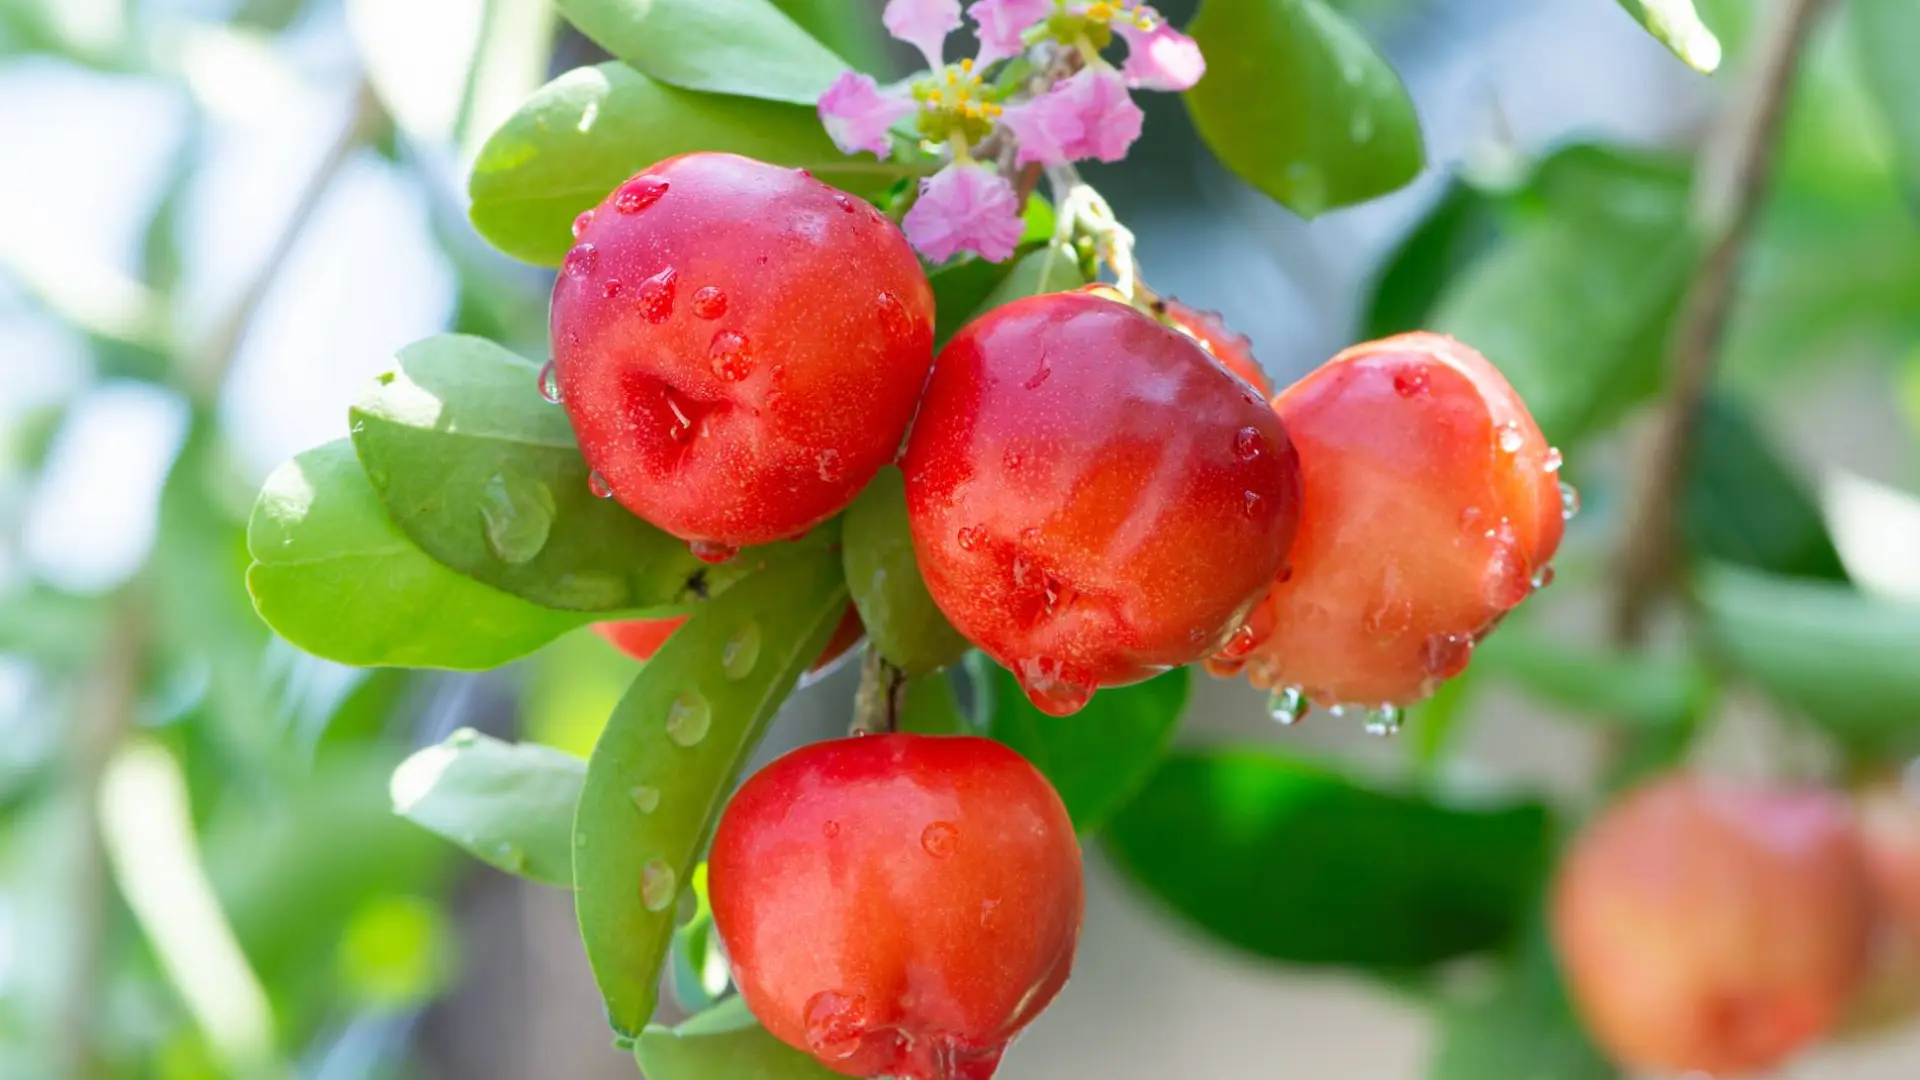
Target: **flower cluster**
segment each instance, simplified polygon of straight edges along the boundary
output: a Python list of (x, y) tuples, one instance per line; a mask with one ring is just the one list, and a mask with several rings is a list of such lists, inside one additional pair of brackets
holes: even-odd
[[(964, 250), (998, 262), (1012, 253), (1022, 232), (1021, 200), (1005, 169), (1033, 165), (1055, 167), (1086, 159), (1121, 160), (1141, 132), (1143, 114), (1131, 98), (1130, 89), (1178, 91), (1197, 83), (1206, 68), (1199, 47), (1147, 5), (1129, 0), (974, 0), (968, 8), (980, 45), (978, 55), (949, 64), (943, 56), (947, 37), (962, 25), (962, 0), (889, 0), (882, 18), (890, 34), (922, 52), (930, 69), (897, 87), (882, 88), (871, 76), (847, 71), (820, 97), (819, 114), (830, 136), (845, 153), (871, 152), (885, 159), (894, 149), (894, 129), (912, 119), (914, 134), (946, 159), (945, 165), (926, 180), (901, 224), (910, 241), (928, 259), (941, 262)], [(1101, 52), (1117, 36), (1126, 43), (1124, 62), (1116, 68)]]

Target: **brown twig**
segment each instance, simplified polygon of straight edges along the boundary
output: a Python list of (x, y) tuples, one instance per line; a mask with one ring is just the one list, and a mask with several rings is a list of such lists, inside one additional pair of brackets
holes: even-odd
[(853, 721), (850, 730), (855, 734), (891, 733), (898, 730), (906, 680), (902, 670), (881, 657), (877, 649), (868, 646), (862, 661), (861, 680), (855, 696)]
[(1728, 105), (1727, 119), (1702, 149), (1694, 196), (1694, 223), (1707, 251), (1684, 297), (1671, 342), (1669, 391), (1656, 418), (1639, 487), (1629, 505), (1618, 560), (1619, 585), (1612, 614), (1612, 635), (1617, 644), (1632, 645), (1642, 638), (1655, 605), (1673, 583), (1678, 569), (1678, 516), (1699, 408), (1710, 384), (1727, 327), (1742, 260), (1768, 192), (1779, 134), (1798, 64), (1826, 0), (1781, 0), (1758, 41), (1742, 86)]

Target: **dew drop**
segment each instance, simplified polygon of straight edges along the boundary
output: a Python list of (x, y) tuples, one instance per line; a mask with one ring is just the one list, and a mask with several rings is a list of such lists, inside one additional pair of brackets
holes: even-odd
[(609, 482), (596, 470), (589, 473), (588, 484), (590, 492), (597, 498), (605, 499), (612, 497), (614, 493)]
[(1043, 712), (1055, 716), (1066, 716), (1078, 711), (1089, 702), (1094, 691), (1093, 682), (1073, 665), (1047, 658), (1020, 661), (1017, 665), (1016, 678), (1032, 703)]
[(1467, 506), (1461, 511), (1459, 522), (1462, 531), (1470, 535), (1479, 532), (1484, 518), (1484, 512), (1478, 506)]
[(594, 211), (589, 209), (576, 216), (571, 225), (571, 234), (574, 239), (578, 240), (591, 225), (594, 219)]
[(723, 564), (735, 558), (740, 549), (736, 546), (709, 540), (695, 540), (688, 543), (689, 552), (699, 561), (709, 564)]
[(660, 323), (670, 317), (674, 308), (677, 274), (676, 268), (666, 267), (640, 284), (637, 294), (637, 305), (642, 316), (649, 322)]
[(650, 176), (641, 176), (630, 180), (620, 187), (613, 198), (614, 206), (621, 214), (633, 214), (638, 213), (657, 202), (668, 190), (671, 184), (666, 179)]
[(1423, 670), (1431, 677), (1444, 680), (1456, 676), (1466, 669), (1471, 659), (1474, 643), (1470, 634), (1439, 633), (1428, 636), (1422, 644), (1420, 655)]
[(957, 542), (962, 549), (970, 552), (976, 550), (980, 544), (984, 542), (986, 538), (985, 530), (978, 526), (968, 526), (960, 529), (956, 535)]
[(794, 171), (797, 176), (803, 179), (811, 179), (813, 175), (810, 170), (804, 167), (797, 167)]
[(722, 647), (720, 659), (722, 670), (728, 679), (738, 681), (747, 677), (753, 670), (759, 658), (761, 650), (762, 632), (757, 622), (747, 622), (736, 631)]
[(612, 299), (618, 296), (622, 290), (622, 285), (620, 281), (616, 279), (610, 279), (602, 286), (602, 294), (604, 298)]
[(877, 298), (877, 306), (883, 332), (888, 340), (896, 344), (910, 344), (920, 339), (921, 335), (905, 305), (895, 294), (889, 291), (881, 291)]
[(575, 279), (584, 279), (593, 272), (597, 264), (597, 249), (590, 243), (581, 243), (569, 250), (563, 261), (563, 272), (567, 277)]
[(1572, 485), (1562, 481), (1559, 485), (1559, 490), (1561, 506), (1561, 515), (1563, 520), (1570, 520), (1578, 514), (1581, 508), (1581, 498), (1577, 489)]
[(824, 823), (822, 830), (824, 837), (830, 840), (836, 838), (840, 835), (842, 828), (841, 824), (837, 821), (830, 820)]
[(501, 843), (495, 847), (493, 853), (495, 863), (513, 873), (524, 873), (529, 860), (525, 851), (510, 843)]
[(1518, 452), (1524, 444), (1524, 437), (1517, 423), (1510, 421), (1499, 426), (1497, 430), (1497, 445), (1502, 452), (1510, 454)]
[(854, 213), (856, 210), (855, 204), (851, 198), (842, 194), (836, 194), (833, 199), (843, 212), (850, 214)]
[(808, 1047), (815, 1057), (827, 1062), (844, 1061), (859, 1051), (867, 1034), (866, 1003), (865, 997), (824, 990), (808, 999), (805, 1011), (806, 1036)]
[(656, 788), (645, 785), (637, 785), (630, 789), (630, 796), (637, 809), (643, 814), (652, 814), (658, 807), (661, 800), (661, 792)]
[(1292, 726), (1304, 718), (1311, 706), (1300, 687), (1295, 686), (1276, 688), (1269, 696), (1267, 704), (1269, 715), (1273, 721), (1284, 726)]
[(1284, 171), (1285, 178), (1291, 189), (1287, 203), (1303, 216), (1313, 217), (1326, 210), (1328, 203), (1327, 183), (1324, 174), (1311, 163), (1302, 161), (1290, 164)]
[(559, 404), (561, 400), (561, 392), (557, 376), (557, 370), (555, 364), (549, 361), (541, 368), (538, 379), (538, 387), (541, 398), (551, 404)]
[(1390, 703), (1383, 703), (1367, 711), (1362, 724), (1366, 733), (1379, 737), (1397, 736), (1402, 726), (1402, 713), (1399, 707)]
[(729, 382), (737, 382), (747, 377), (752, 371), (752, 359), (748, 353), (746, 337), (733, 330), (721, 330), (714, 335), (709, 348), (709, 358), (712, 370), (716, 377)]
[(1259, 515), (1264, 501), (1258, 493), (1249, 490), (1243, 492), (1243, 514), (1248, 518), (1255, 518)]
[(489, 547), (501, 561), (514, 565), (527, 563), (537, 556), (547, 543), (555, 513), (555, 502), (551, 490), (541, 481), (516, 475), (495, 474), (481, 490), (479, 505), (485, 537)]
[(1247, 656), (1259, 645), (1259, 637), (1252, 624), (1243, 624), (1234, 630), (1217, 654), (1222, 658), (1228, 660), (1235, 660)]
[(1256, 427), (1248, 426), (1237, 430), (1234, 439), (1234, 453), (1239, 460), (1250, 462), (1260, 457), (1264, 450), (1265, 438)]
[(1482, 582), (1482, 598), (1488, 605), (1499, 611), (1511, 610), (1525, 599), (1531, 590), (1532, 571), (1530, 561), (1520, 546), (1511, 523), (1503, 519), (1491, 534), (1492, 542)]
[(689, 690), (676, 697), (669, 706), (665, 723), (665, 729), (670, 740), (679, 746), (690, 747), (697, 745), (704, 739), (711, 725), (711, 707), (705, 698), (696, 691)]
[(921, 846), (930, 856), (943, 859), (951, 856), (955, 851), (958, 840), (958, 830), (950, 822), (937, 821), (924, 828), (921, 837)]
[(1428, 392), (1430, 381), (1430, 375), (1426, 366), (1414, 364), (1402, 367), (1396, 370), (1392, 377), (1392, 384), (1395, 391), (1401, 398), (1412, 398)]
[(1558, 448), (1550, 447), (1546, 454), (1543, 466), (1544, 471), (1548, 473), (1556, 473), (1562, 468), (1564, 461), (1562, 453)]
[(657, 857), (649, 859), (644, 865), (641, 872), (640, 893), (643, 904), (648, 911), (657, 913), (664, 911), (672, 905), (677, 893), (675, 871), (662, 859)]
[(838, 483), (843, 479), (844, 471), (840, 453), (834, 449), (827, 449), (820, 452), (816, 458), (817, 474), (823, 482), (831, 484)]
[(1077, 590), (1064, 579), (1050, 571), (1043, 571), (1041, 577), (1041, 585), (1044, 608), (1050, 615), (1071, 604), (1077, 595)]
[(1555, 571), (1551, 564), (1540, 566), (1536, 571), (1531, 580), (1532, 589), (1537, 590), (1547, 588), (1555, 579)]
[(710, 320), (719, 318), (727, 312), (728, 301), (725, 293), (717, 287), (709, 285), (697, 289), (692, 296), (691, 305), (694, 314), (700, 318)]

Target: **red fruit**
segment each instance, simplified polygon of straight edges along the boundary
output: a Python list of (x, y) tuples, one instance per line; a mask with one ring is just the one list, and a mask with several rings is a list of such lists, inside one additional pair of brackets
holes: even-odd
[(933, 305), (930, 287), (908, 242), (882, 213), (802, 173), (727, 154), (698, 153), (667, 159), (622, 185), (585, 219), (553, 293), (550, 321), (553, 356), (561, 397), (598, 485), (648, 521), (715, 554), (800, 533), (842, 509), (882, 465), (894, 459), (931, 360)]
[[(646, 619), (593, 623), (592, 629), (622, 652), (637, 660), (648, 661), (688, 617), (674, 616), (660, 619)], [(837, 660), (862, 639), (866, 631), (856, 609), (850, 603), (823, 651), (809, 672), (819, 672)]]
[(1304, 512), (1290, 558), (1240, 640), (1208, 666), (1219, 675), (1245, 670), (1256, 686), (1297, 687), (1315, 702), (1373, 706), (1418, 700), (1465, 667), (1475, 644), (1546, 578), (1564, 528), (1558, 460), (1512, 387), (1478, 352), (1449, 338), (1417, 332), (1352, 347), (1277, 396), (1272, 403), (1296, 444), (1302, 467)]
[(814, 744), (782, 757), (748, 780), (725, 810), (714, 839), (709, 868), (713, 915), (747, 1005), (772, 1034), (846, 1075), (907, 1080), (985, 1080), (993, 1075), (1006, 1044), (1048, 1005), (1068, 977), (1084, 908), (1080, 851), (1066, 809), (1048, 782), (1017, 753), (989, 739), (892, 734)]
[(1871, 1032), (1911, 1018), (1920, 1008), (1920, 802), (1895, 784), (1877, 784), (1861, 792), (1856, 799), (1858, 829), (1877, 912), (1877, 930), (1869, 972), (1850, 1009), (1846, 1027), (1855, 1032)]
[(1553, 934), (1576, 1008), (1599, 1044), (1622, 1064), (1638, 1069), (1680, 1072), (1695, 1070), (1722, 1077), (1774, 1068), (1816, 1039), (1835, 1021), (1863, 973), (1873, 915), (1863, 859), (1844, 803), (1824, 791), (1751, 791), (1713, 780), (1680, 775), (1641, 788), (1606, 810), (1574, 844), (1559, 871), (1552, 898)]
[(1251, 388), (1226, 373), (1189, 339), (1122, 303), (1083, 292), (1034, 296), (996, 309), (956, 333), (935, 364), (905, 455), (909, 518), (917, 555), (933, 600), (958, 630), (1016, 675), (1038, 707), (1059, 716), (1078, 710), (1097, 687), (1131, 683), (1206, 655), (1220, 646), (1271, 581), (1291, 542), (1299, 512), (1298, 464), (1287, 431)]
[(1269, 378), (1253, 355), (1250, 339), (1229, 328), (1219, 313), (1191, 307), (1168, 297), (1162, 301), (1167, 316), (1178, 328), (1198, 341), (1205, 350), (1229, 370), (1256, 388), (1264, 396), (1272, 395), (1273, 387)]

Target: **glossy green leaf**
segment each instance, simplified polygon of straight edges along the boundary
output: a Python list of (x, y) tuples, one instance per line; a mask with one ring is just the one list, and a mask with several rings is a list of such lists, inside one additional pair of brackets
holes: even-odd
[(571, 833), (575, 809), (586, 774), (585, 760), (538, 744), (512, 744), (463, 728), (439, 744), (417, 751), (396, 769), (389, 787), (395, 813), (460, 846), (494, 867), (545, 884), (572, 887)]
[(1031, 251), (1019, 257), (1010, 270), (971, 314), (976, 318), (1002, 305), (1031, 296), (1080, 288), (1089, 282), (1075, 250), (1065, 245), (1049, 245)]
[(1551, 634), (1516, 631), (1493, 635), (1474, 651), (1473, 669), (1512, 681), (1536, 699), (1579, 716), (1644, 729), (1671, 728), (1705, 712), (1715, 696), (1715, 680), (1699, 658), (1687, 649), (1670, 649), (1640, 654), (1625, 654), (1568, 641)]
[(1068, 717), (1047, 716), (1032, 705), (1011, 674), (980, 659), (987, 676), (979, 684), (991, 691), (990, 709), (985, 726), (990, 735), (1021, 753), (1047, 777), (1063, 799), (1079, 833), (1085, 835), (1100, 829), (1141, 788), (1163, 760), (1187, 699), (1191, 671), (1181, 667), (1136, 685), (1099, 690), (1084, 709)]
[(1691, 554), (1782, 575), (1845, 581), (1847, 576), (1814, 495), (1760, 428), (1755, 418), (1738, 400), (1715, 395), (1704, 402), (1696, 420), (1696, 435), (1684, 493), (1681, 526)]
[(908, 166), (842, 155), (826, 136), (814, 108), (684, 90), (655, 81), (621, 64), (609, 63), (569, 71), (539, 90), (485, 142), (469, 181), (470, 215), (476, 230), (500, 251), (529, 262), (557, 267), (572, 244), (571, 225), (576, 215), (597, 205), (619, 184), (656, 161), (693, 151), (723, 151), (810, 170), (820, 179), (862, 196), (875, 196), (912, 171)]
[(1535, 803), (1483, 808), (1451, 807), (1413, 796), (1375, 791), (1306, 763), (1255, 751), (1176, 754), (1106, 829), (1108, 848), (1134, 881), (1180, 916), (1226, 943), (1275, 960), (1405, 971), (1500, 946), (1512, 940), (1524, 921), (1549, 855), (1551, 827), (1547, 811)]
[(674, 1028), (650, 1026), (637, 1042), (636, 1059), (649, 1080), (835, 1080), (839, 1077), (809, 1055), (786, 1045), (767, 1032), (748, 1011), (743, 999), (734, 996)]
[(1838, 584), (1772, 576), (1716, 565), (1702, 570), (1695, 586), (1713, 642), (1732, 669), (1844, 739), (1868, 747), (1909, 748), (1920, 743), (1920, 621), (1920, 606), (1874, 598)]
[(827, 88), (848, 66), (768, 0), (557, 0), (558, 9), (581, 31), (622, 61), (659, 82), (694, 90), (812, 106)]
[(1497, 241), (1501, 232), (1498, 199), (1456, 178), (1425, 217), (1388, 257), (1373, 284), (1364, 324), (1364, 337), (1370, 340), (1426, 328), (1429, 316), (1453, 279)]
[(944, 735), (979, 734), (961, 708), (950, 673), (938, 673), (911, 680), (906, 686), (900, 712), (899, 730), (913, 734)]
[(539, 396), (537, 366), (482, 338), (444, 334), (402, 348), (397, 369), (377, 378), (350, 412), (355, 450), (390, 516), (422, 550), (453, 569), (541, 606), (598, 613), (686, 605), (723, 588), (747, 572), (745, 559), (711, 567), (692, 556), (684, 542), (644, 522), (614, 500), (595, 498), (566, 413)]
[(928, 277), (935, 299), (935, 349), (940, 349), (963, 326), (972, 319), (995, 289), (1007, 278), (1018, 260), (1012, 260), (996, 263), (978, 258), (964, 258), (934, 270)]
[(349, 442), (343, 439), (301, 454), (274, 472), (266, 482), (249, 521), (247, 544), (255, 563), (247, 570), (247, 584), (260, 617), (290, 642), (323, 658), (357, 666), (396, 666), (478, 670), (495, 667), (527, 654), (586, 621), (586, 616), (542, 608), (480, 583), (440, 564), (413, 544), (386, 515)]
[(1621, 6), (1687, 65), (1700, 72), (1710, 74), (1717, 70), (1722, 58), (1722, 47), (1719, 40), (1697, 11), (1693, 0), (1618, 0)]
[(1413, 105), (1396, 73), (1353, 24), (1320, 0), (1205, 0), (1188, 30), (1207, 56), (1207, 74), (1183, 96), (1199, 133), (1225, 166), (1260, 190), (1305, 218), (1370, 199), (1403, 187), (1419, 173), (1424, 160), (1423, 142)]
[(1909, 0), (1853, 0), (1845, 9), (1850, 22), (1858, 68), (1897, 148), (1910, 204), (1920, 209), (1920, 61), (1920, 7)]
[(1536, 928), (1515, 958), (1505, 964), (1490, 988), (1444, 1004), (1439, 1015), (1439, 1042), (1428, 1073), (1429, 1080), (1492, 1080), (1497, 1077), (1530, 1080), (1613, 1080), (1620, 1074), (1592, 1044), (1572, 1010), (1544, 932)]
[(606, 725), (592, 755), (574, 826), (576, 904), (587, 954), (617, 1033), (636, 1036), (653, 1014), (660, 973), (672, 935), (678, 898), (696, 866), (731, 787), (781, 702), (824, 646), (845, 607), (846, 596), (838, 559), (808, 549), (744, 581), (694, 613), (646, 664)]
[(866, 627), (869, 643), (881, 656), (913, 677), (934, 672), (958, 660), (970, 646), (934, 604), (919, 568), (908, 526), (904, 478), (898, 468), (890, 465), (883, 468), (847, 509), (843, 524), (842, 559), (851, 596)]
[(675, 931), (671, 946), (670, 983), (675, 1001), (686, 1013), (696, 1013), (712, 1007), (728, 989), (731, 983), (731, 971), (715, 929), (708, 887), (708, 866), (703, 862), (693, 873), (687, 893), (693, 902), (693, 914)]

